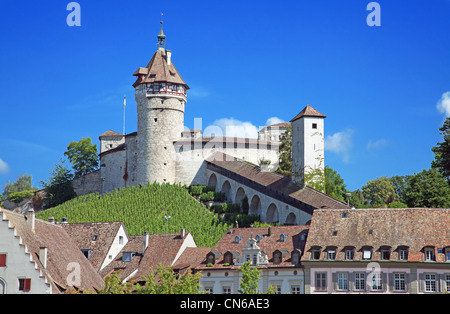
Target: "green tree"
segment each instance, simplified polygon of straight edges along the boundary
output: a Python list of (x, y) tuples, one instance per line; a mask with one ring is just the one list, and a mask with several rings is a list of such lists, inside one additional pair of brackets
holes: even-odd
[(410, 207), (442, 208), (446, 208), (450, 207), (450, 186), (447, 180), (438, 170), (432, 168), (428, 170), (424, 170), (421, 172), (413, 175), (408, 178), (408, 183), (405, 192), (405, 198), (406, 204)]
[(239, 292), (242, 294), (255, 294), (259, 293), (258, 282), (260, 278), (260, 271), (255, 267), (251, 267), (250, 265), (250, 261), (248, 261), (243, 264), (239, 270), (241, 273), (242, 271), (242, 277)]
[(72, 185), (73, 175), (69, 169), (64, 165), (65, 161), (61, 159), (59, 163), (54, 165), (54, 169), (50, 173), (51, 177), (46, 181), (42, 181), (41, 183), (45, 190), (47, 194), (45, 198), (47, 200), (49, 207), (53, 207), (63, 203), (77, 196), (75, 192)]
[(136, 292), (139, 294), (201, 294), (200, 289), (199, 291), (200, 286), (199, 282), (202, 276), (201, 272), (193, 274), (189, 271), (186, 271), (183, 275), (179, 276), (175, 274), (172, 266), (165, 267), (160, 265), (156, 273), (157, 280), (152, 272), (146, 277), (141, 278), (146, 283), (143, 285), (135, 284)]
[(37, 188), (33, 188), (32, 183), (32, 175), (23, 174), (18, 176), (17, 180), (13, 183), (8, 181), (8, 182), (5, 186), (3, 191), (3, 195), (6, 199), (11, 193), (15, 193), (24, 191), (28, 191), (37, 190)]
[(75, 177), (79, 177), (87, 174), (97, 169), (98, 165), (97, 145), (92, 143), (90, 138), (83, 138), (78, 142), (72, 142), (68, 145), (67, 150), (64, 155), (68, 157), (74, 171)]
[(391, 179), (387, 177), (381, 177), (374, 180), (368, 181), (367, 184), (362, 187), (363, 197), (368, 200), (372, 208), (373, 207), (377, 207), (382, 206), (386, 204), (391, 200), (395, 200), (395, 193), (394, 186)]
[(402, 203), (406, 203), (405, 198), (405, 193), (408, 182), (409, 175), (399, 176), (395, 176), (391, 177), (391, 179), (394, 189), (396, 197), (395, 201), (401, 202)]
[(432, 149), (435, 155), (434, 157), (436, 159), (431, 163), (432, 168), (437, 169), (450, 183), (450, 117), (447, 117), (442, 127), (438, 129), (443, 136), (443, 141), (436, 144), (438, 145), (434, 147)]
[(363, 194), (362, 191), (358, 189), (358, 190), (353, 191), (351, 194), (350, 200), (349, 201), (351, 205), (357, 209), (365, 208), (369, 208), (371, 206), (370, 205), (369, 201), (365, 199)]
[(325, 192), (326, 194), (335, 198), (342, 201), (346, 201), (345, 194), (349, 192), (347, 189), (343, 179), (341, 177), (337, 172), (327, 165), (326, 167), (325, 165)]
[(280, 135), (279, 158), (279, 164), (278, 168), (275, 172), (287, 177), (291, 178), (292, 164), (292, 125), (289, 124), (285, 132)]

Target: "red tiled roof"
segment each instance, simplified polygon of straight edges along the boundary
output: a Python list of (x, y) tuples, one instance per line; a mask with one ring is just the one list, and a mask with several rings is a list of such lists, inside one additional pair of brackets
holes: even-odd
[[(98, 222), (94, 223), (75, 223), (61, 224), (64, 229), (71, 237), (80, 249), (88, 249), (92, 251), (88, 259), (97, 271), (99, 271), (116, 236), (120, 228), (124, 224), (121, 222)], [(93, 239), (95, 235), (96, 240)]]
[[(138, 77), (137, 81), (132, 85), (135, 86), (146, 83), (161, 82), (165, 82), (185, 85), (186, 89), (190, 89), (180, 75), (172, 62), (168, 66), (167, 60), (166, 51), (157, 50), (155, 53), (146, 67), (147, 68), (140, 68), (132, 75)], [(143, 79), (139, 78), (144, 75)]]
[[(380, 247), (391, 247), (390, 261), (397, 261), (397, 248), (402, 247), (408, 247), (409, 252), (408, 261), (420, 262), (424, 261), (423, 249), (428, 246), (435, 248), (436, 262), (445, 262), (445, 254), (439, 254), (437, 249), (450, 246), (450, 209), (409, 208), (405, 209), (380, 209), (332, 210), (318, 210), (314, 211), (304, 255), (302, 261), (309, 261), (311, 257), (311, 248), (315, 246), (319, 247), (323, 250), (327, 247), (336, 247), (336, 260), (344, 260), (344, 247), (355, 247), (355, 260), (361, 260), (361, 248), (366, 247), (373, 247), (373, 260), (380, 260)], [(323, 253), (321, 259), (326, 258)]]
[[(275, 267), (294, 267), (299, 265), (293, 265), (291, 258), (291, 253), (295, 250), (299, 250), (303, 252), (305, 246), (305, 242), (301, 237), (301, 233), (308, 232), (309, 226), (275, 226), (270, 228), (271, 232), (269, 237), (269, 227), (245, 228), (234, 228), (229, 230), (208, 253), (213, 252), (220, 253), (218, 259), (215, 264), (211, 267), (206, 266), (206, 253), (202, 263), (195, 268), (195, 270), (201, 270), (230, 268), (233, 269), (241, 267), (236, 265), (224, 266), (224, 256), (227, 251), (239, 253), (239, 257), (242, 257), (243, 248), (247, 245), (247, 241), (251, 238), (255, 238), (259, 235), (264, 237), (256, 244), (268, 257), (269, 264), (257, 266), (262, 268)], [(288, 253), (280, 264), (273, 264), (273, 254), (276, 250), (285, 251)], [(287, 239), (283, 242), (279, 241), (282, 234), (287, 234)], [(237, 244), (235, 240), (237, 236), (241, 236), (241, 241)]]
[(319, 112), (311, 106), (308, 104), (297, 116), (293, 118), (290, 122), (292, 122), (299, 119), (303, 117), (317, 117), (326, 118), (326, 116)]
[[(45, 275), (53, 287), (52, 293), (61, 293), (60, 286), (64, 291), (70, 288), (66, 282), (72, 270), (71, 268), (67, 269), (70, 263), (77, 263), (80, 267), (80, 285), (79, 289), (86, 290), (102, 289), (104, 285), (103, 281), (91, 264), (61, 226), (48, 222), (39, 219), (35, 219), (35, 232), (33, 232), (30, 224), (27, 220), (24, 215), (14, 213), (4, 209), (0, 209), (6, 219), (16, 231), (31, 254), (38, 267)], [(47, 247), (47, 268), (44, 269), (39, 259), (40, 247)]]

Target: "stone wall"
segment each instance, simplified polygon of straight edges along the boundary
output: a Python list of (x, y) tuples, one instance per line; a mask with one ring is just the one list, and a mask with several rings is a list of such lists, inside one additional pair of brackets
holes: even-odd
[(84, 176), (76, 178), (72, 181), (72, 185), (77, 196), (79, 196), (97, 192), (102, 193), (103, 186), (102, 185), (103, 181), (101, 178), (101, 174), (99, 169), (90, 173)]

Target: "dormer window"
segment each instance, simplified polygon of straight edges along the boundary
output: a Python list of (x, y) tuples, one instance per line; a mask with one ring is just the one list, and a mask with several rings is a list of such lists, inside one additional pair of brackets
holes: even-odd
[(233, 265), (235, 260), (238, 257), (239, 253), (237, 252), (227, 251), (224, 255), (224, 264), (226, 264)]
[(370, 248), (363, 248), (362, 253), (362, 259), (365, 260), (370, 260), (372, 257), (372, 249)]
[(427, 247), (425, 248), (424, 249), (424, 253), (425, 261), (435, 261), (435, 256), (434, 247)]
[(280, 237), (280, 242), (285, 242), (287, 240), (288, 236), (287, 234), (281, 234)]
[(316, 248), (311, 249), (311, 260), (320, 260), (321, 250), (321, 249), (316, 247)]
[(301, 251), (298, 249), (297, 249), (292, 252), (291, 257), (292, 264), (296, 265), (300, 264), (300, 259)]
[(131, 262), (132, 258), (135, 256), (135, 252), (124, 252), (122, 256), (122, 262)]
[(212, 252), (208, 253), (206, 260), (207, 265), (214, 265), (218, 259), (222, 254), (218, 252), (210, 251)]
[(390, 260), (390, 252), (391, 254), (390, 248), (386, 247), (382, 247), (384, 248), (381, 248), (380, 260)]
[(354, 258), (354, 248), (346, 248), (345, 251), (345, 260), (353, 260)]

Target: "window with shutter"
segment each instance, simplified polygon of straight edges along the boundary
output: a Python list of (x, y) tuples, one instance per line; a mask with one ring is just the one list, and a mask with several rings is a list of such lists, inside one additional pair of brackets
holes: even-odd
[(6, 267), (6, 254), (0, 254), (0, 267)]
[(27, 292), (31, 290), (31, 279), (27, 278), (23, 278), (19, 279), (19, 291), (22, 291)]

